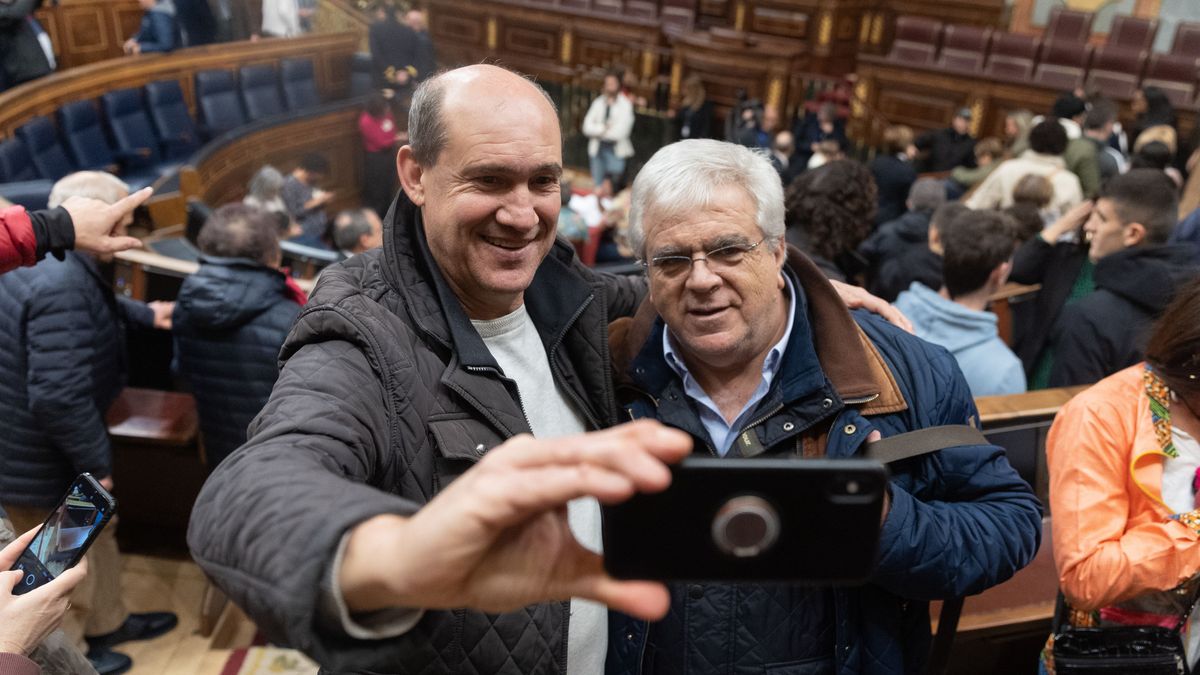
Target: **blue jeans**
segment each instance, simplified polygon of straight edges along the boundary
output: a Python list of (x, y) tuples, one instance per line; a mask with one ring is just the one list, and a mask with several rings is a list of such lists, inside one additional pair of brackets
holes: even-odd
[(605, 177), (614, 177), (616, 183), (625, 170), (626, 160), (616, 156), (614, 145), (601, 143), (597, 154), (590, 158), (590, 170), (595, 188), (599, 186)]

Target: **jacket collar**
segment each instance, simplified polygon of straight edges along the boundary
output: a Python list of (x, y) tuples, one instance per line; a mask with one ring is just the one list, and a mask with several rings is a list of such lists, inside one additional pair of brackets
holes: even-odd
[[(850, 314), (843, 301), (821, 271), (804, 253), (790, 246), (785, 270), (792, 275), (797, 291), (797, 318), (780, 373), (780, 388), (785, 400), (795, 400), (821, 390), (827, 381), (844, 403), (864, 405), (859, 411), (864, 415), (900, 412), (908, 406), (884, 359)], [(662, 392), (673, 374), (662, 358), (661, 347), (663, 324), (647, 298), (633, 319), (617, 320), (611, 330), (617, 376), (652, 394)]]

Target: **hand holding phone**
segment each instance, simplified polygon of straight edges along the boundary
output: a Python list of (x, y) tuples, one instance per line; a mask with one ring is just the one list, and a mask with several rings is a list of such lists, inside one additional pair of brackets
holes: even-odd
[[(87, 574), (87, 563), (84, 559), (77, 565), (65, 571), (49, 582), (23, 595), (15, 595), (14, 590), (26, 575), (20, 571), (11, 571), (0, 572), (0, 653), (17, 653), (26, 656), (54, 630), (58, 627), (70, 606), (69, 596)], [(32, 541), (41, 527), (29, 531), (0, 551), (0, 569), (11, 567)]]
[(116, 512), (116, 501), (89, 473), (82, 473), (72, 484), (58, 505), (47, 518), (37, 533), (11, 565), (11, 569), (22, 573), (22, 577), (11, 592), (16, 595), (27, 593), (53, 580), (82, 560), (87, 549)]

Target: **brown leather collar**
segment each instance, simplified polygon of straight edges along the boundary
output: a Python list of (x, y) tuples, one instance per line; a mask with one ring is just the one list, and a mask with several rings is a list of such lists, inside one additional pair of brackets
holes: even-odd
[[(907, 404), (891, 372), (879, 351), (850, 315), (843, 300), (816, 265), (800, 250), (789, 246), (787, 264), (796, 277), (807, 300), (815, 347), (822, 369), (842, 399), (848, 403), (862, 405), (860, 412), (865, 415), (886, 414), (907, 410)], [(658, 315), (647, 297), (633, 317), (615, 320), (609, 327), (611, 351), (618, 380), (624, 377), (630, 364), (648, 338)]]

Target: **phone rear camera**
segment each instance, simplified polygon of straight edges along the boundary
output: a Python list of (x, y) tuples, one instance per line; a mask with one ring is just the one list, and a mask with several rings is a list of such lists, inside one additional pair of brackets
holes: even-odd
[(770, 549), (777, 541), (780, 529), (780, 522), (778, 514), (774, 507), (764, 499), (756, 496), (743, 495), (731, 498), (719, 510), (712, 524), (712, 537), (719, 549), (728, 554), (740, 558), (755, 557)]
[(858, 482), (854, 480), (851, 480), (846, 483), (844, 488), (846, 493), (852, 495), (858, 494), (860, 487)]

